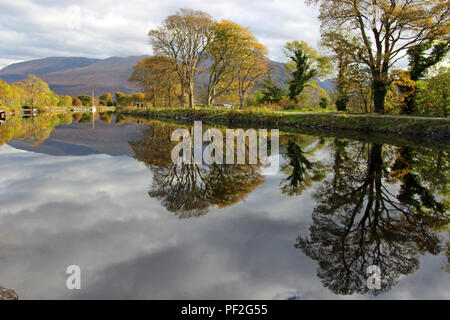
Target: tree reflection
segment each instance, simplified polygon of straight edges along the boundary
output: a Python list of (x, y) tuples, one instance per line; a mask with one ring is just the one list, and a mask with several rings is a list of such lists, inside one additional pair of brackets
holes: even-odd
[(0, 146), (12, 139), (15, 139), (27, 141), (33, 148), (39, 145), (49, 138), (51, 133), (56, 126), (64, 124), (72, 124), (72, 117), (70, 113), (60, 113), (58, 114), (50, 114), (43, 116), (40, 115), (32, 118), (24, 118), (17, 116), (10, 117), (0, 128)]
[[(394, 285), (400, 276), (411, 273), (419, 268), (419, 255), (428, 252), (432, 254), (440, 254), (442, 243), (437, 233), (444, 228), (448, 228), (449, 220), (444, 207), (423, 184), (419, 176), (412, 172), (407, 149), (402, 149), (396, 157), (393, 149), (377, 144), (370, 145), (354, 143), (347, 146), (335, 143), (334, 156), (333, 176), (323, 182), (314, 196), (318, 204), (313, 213), (313, 223), (310, 227), (309, 237), (301, 236), (297, 239), (296, 247), (300, 249), (307, 255), (318, 262), (318, 274), (325, 286), (337, 294), (366, 293), (370, 291), (366, 286), (367, 277), (366, 270), (371, 264), (380, 267), (382, 274), (382, 288), (371, 292), (377, 294), (387, 291)], [(397, 192), (392, 179), (397, 179), (401, 187)]]
[(172, 132), (179, 127), (165, 123), (151, 122), (150, 126), (141, 139), (130, 143), (135, 153), (136, 159), (145, 163), (153, 172), (153, 181), (149, 192), (149, 196), (160, 200), (162, 204), (167, 210), (176, 214), (181, 218), (189, 218), (206, 214), (211, 206), (222, 208), (233, 205), (244, 199), (259, 185), (263, 183), (264, 177), (260, 174), (259, 165), (220, 165), (173, 164), (171, 158), (173, 144), (170, 139)]
[[(286, 161), (281, 170), (287, 177), (281, 181), (281, 189), (282, 193), (292, 196), (295, 195), (300, 195), (303, 191), (312, 186), (313, 183), (325, 179), (327, 166), (319, 161), (315, 161), (308, 158), (313, 156), (315, 152), (323, 148), (324, 144), (324, 141), (317, 138), (305, 137), (301, 137), (300, 141), (295, 141), (291, 139), (285, 144), (285, 153), (284, 157)], [(303, 151), (307, 149), (309, 151)]]

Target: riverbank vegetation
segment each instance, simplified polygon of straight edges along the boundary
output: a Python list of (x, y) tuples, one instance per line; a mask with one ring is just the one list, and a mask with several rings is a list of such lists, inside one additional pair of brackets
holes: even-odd
[[(24, 106), (32, 107), (42, 112), (54, 110), (69, 111), (75, 108), (88, 107), (92, 106), (92, 96), (86, 95), (79, 95), (75, 97), (64, 95), (59, 95), (52, 91), (46, 82), (33, 74), (29, 74), (27, 78), (22, 81), (9, 84), (0, 79), (0, 109), (13, 113), (21, 113)], [(110, 93), (105, 93), (95, 98), (95, 105), (108, 107), (116, 105), (115, 104)]]
[[(449, 5), (447, 1), (407, 1), (403, 0), (370, 2), (353, 0), (315, 1), (310, 0), (309, 4), (320, 4), (320, 20), (322, 24), (322, 38), (319, 51), (303, 41), (294, 40), (286, 43), (284, 47), (288, 62), (284, 65), (289, 79), (281, 83), (272, 78), (266, 48), (255, 38), (250, 29), (226, 20), (216, 21), (205, 12), (187, 9), (183, 9), (165, 19), (161, 25), (149, 32), (149, 40), (155, 56), (138, 62), (130, 79), (140, 90), (146, 106), (165, 107), (228, 104), (241, 108), (250, 107), (260, 107), (282, 110), (321, 109), (332, 112), (337, 111), (392, 114), (423, 115), (447, 117), (449, 104), (448, 86), (442, 85), (442, 79), (448, 79), (450, 70), (446, 67), (437, 68), (443, 60), (448, 60), (449, 44)], [(334, 88), (326, 91), (319, 83), (324, 80), (329, 80)], [(407, 56), (409, 63), (408, 68), (399, 68), (397, 63)]]
[(207, 122), (218, 122), (236, 124), (250, 124), (283, 127), (303, 127), (330, 130), (339, 129), (366, 132), (399, 134), (402, 135), (423, 135), (439, 137), (450, 137), (450, 122), (445, 119), (422, 118), (412, 117), (400, 117), (373, 115), (336, 113), (308, 113), (280, 112), (259, 108), (247, 108), (243, 110), (237, 110), (210, 108), (148, 108), (144, 109), (124, 108), (119, 112), (124, 114), (137, 115), (152, 118), (164, 118), (180, 120), (199, 120)]
[(44, 111), (52, 109), (68, 109), (72, 107), (72, 97), (63, 95), (59, 96), (50, 89), (48, 84), (38, 77), (30, 73), (27, 78), (20, 82), (9, 84), (0, 79), (0, 108), (9, 112), (22, 112), (22, 107), (27, 106), (39, 109), (40, 111)]

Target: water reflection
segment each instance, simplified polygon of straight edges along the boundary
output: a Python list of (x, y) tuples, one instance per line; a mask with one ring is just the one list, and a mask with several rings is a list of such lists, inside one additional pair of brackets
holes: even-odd
[[(316, 184), (316, 191), (313, 196), (316, 203), (309, 235), (299, 235), (295, 246), (318, 263), (318, 274), (324, 285), (336, 294), (368, 293), (366, 269), (373, 264), (381, 268), (382, 276), (382, 290), (371, 290), (374, 295), (390, 290), (402, 275), (410, 274), (419, 268), (419, 256), (428, 253), (438, 255), (445, 247), (438, 233), (448, 230), (448, 154), (444, 151), (414, 152), (411, 148), (358, 142), (336, 139), (327, 142), (322, 138), (302, 136), (284, 136), (283, 151), (282, 179), (280, 185), (281, 193), (296, 197)], [(185, 218), (207, 214), (209, 207), (216, 205), (221, 208), (238, 203), (264, 181), (255, 166), (213, 165), (208, 167), (193, 165), (178, 166), (171, 164), (170, 155), (171, 150), (170, 133), (178, 127), (154, 122), (142, 140), (131, 142), (137, 159), (146, 163), (152, 171), (154, 176), (149, 195), (160, 200), (167, 210)], [(330, 150), (330, 161), (316, 160), (314, 155), (326, 147)]]
[[(26, 141), (33, 153), (18, 152), (11, 146), (3, 146), (0, 162), (13, 168), (2, 179), (0, 219), (1, 278), (8, 280), (7, 286), (23, 292), (31, 283), (22, 281), (24, 273), (41, 280), (31, 292), (46, 298), (67, 294), (54, 276), (75, 260), (91, 268), (90, 281), (79, 297), (111, 297), (222, 298), (325, 297), (365, 294), (401, 297), (402, 289), (415, 298), (423, 288), (432, 296), (443, 297), (449, 270), (449, 190), (450, 159), (447, 148), (397, 145), (284, 133), (280, 134), (281, 170), (278, 175), (264, 178), (258, 165), (173, 165), (170, 157), (172, 149), (171, 134), (180, 124), (132, 118), (111, 113), (89, 114), (77, 113), (40, 116), (31, 119), (13, 118), (0, 127), (0, 145), (15, 139)], [(46, 150), (37, 146), (51, 139), (66, 142), (73, 149), (74, 139), (90, 150), (76, 151), (61, 159), (37, 154)], [(377, 264), (383, 272), (382, 291), (368, 291), (366, 267)], [(407, 275), (419, 274), (435, 281), (415, 284), (410, 277), (396, 284)], [(439, 255), (442, 271), (430, 268), (429, 255)], [(23, 265), (33, 265), (23, 272), (12, 273)], [(111, 150), (123, 145), (129, 148), (114, 154)], [(46, 291), (39, 288), (41, 282), (50, 283)], [(92, 131), (90, 123), (98, 120), (100, 124)], [(77, 241), (60, 241), (68, 235)], [(181, 221), (176, 218), (202, 217)]]
[(258, 165), (220, 165), (172, 164), (171, 153), (173, 145), (170, 139), (172, 132), (179, 127), (163, 123), (153, 122), (140, 140), (129, 142), (135, 152), (136, 159), (143, 162), (152, 170), (153, 176), (149, 196), (160, 200), (163, 205), (167, 210), (176, 214), (181, 218), (189, 218), (206, 214), (211, 206), (222, 208), (235, 204), (242, 200), (258, 186), (264, 182), (264, 178), (261, 173)]
[(322, 180), (326, 177), (327, 167), (323, 162), (308, 159), (325, 146), (325, 141), (321, 138), (306, 137), (301, 137), (300, 141), (294, 141), (291, 139), (283, 146), (286, 151), (284, 156), (285, 162), (282, 167), (282, 171), (285, 176), (281, 184), (281, 192), (290, 196), (301, 195), (303, 191), (311, 187), (314, 182), (318, 182)]
[[(318, 274), (324, 286), (338, 294), (368, 293), (366, 268), (371, 265), (379, 266), (383, 275), (381, 290), (373, 290), (372, 294), (379, 294), (389, 290), (402, 275), (410, 274), (419, 268), (419, 256), (428, 252), (434, 255), (441, 253), (443, 244), (437, 232), (448, 229), (449, 219), (445, 200), (438, 201), (430, 191), (417, 173), (412, 173), (415, 163), (411, 161), (411, 151), (407, 148), (401, 148), (397, 154), (396, 148), (377, 144), (345, 143), (336, 140), (333, 146), (334, 160), (330, 177), (321, 183), (314, 195), (317, 204), (313, 213), (313, 222), (308, 236), (300, 235), (295, 246), (318, 263)], [(400, 188), (395, 188), (394, 182), (399, 182)]]

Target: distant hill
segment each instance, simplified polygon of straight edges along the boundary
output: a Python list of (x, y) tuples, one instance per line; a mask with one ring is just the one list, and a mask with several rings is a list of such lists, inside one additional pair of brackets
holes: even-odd
[(96, 59), (91, 59), (80, 57), (51, 57), (47, 58), (22, 62), (9, 65), (0, 71), (0, 77), (7, 82), (15, 82), (23, 80), (27, 74), (32, 73), (40, 77), (46, 74), (61, 71), (89, 66), (100, 60)]
[[(131, 56), (129, 57), (113, 57), (105, 59), (94, 59), (79, 57), (53, 57), (16, 63), (6, 67), (0, 71), (0, 78), (10, 83), (20, 81), (26, 78), (27, 74), (32, 73), (40, 77), (50, 85), (50, 88), (58, 94), (74, 96), (85, 94), (91, 95), (93, 88), (97, 96), (106, 92), (113, 92), (120, 91), (126, 93), (132, 93), (136, 91), (128, 81), (134, 67), (138, 61), (149, 56)], [(272, 74), (272, 79), (284, 88), (288, 77), (283, 64), (275, 61), (270, 61), (270, 67)], [(332, 81), (328, 80), (320, 83), (323, 88), (330, 91), (334, 86)], [(204, 82), (207, 78), (204, 74), (199, 76), (199, 82)]]
[(30, 72), (40, 77), (49, 84), (52, 90), (59, 94), (69, 95), (74, 96), (82, 94), (86, 94), (90, 95), (94, 88), (96, 96), (106, 92), (121, 91), (127, 93), (131, 93), (135, 91), (128, 82), (130, 76), (134, 65), (140, 60), (147, 56), (131, 56), (126, 58), (114, 57), (103, 59), (73, 58), (71, 57), (47, 58), (17, 63), (0, 70), (0, 78), (10, 83), (23, 80)]

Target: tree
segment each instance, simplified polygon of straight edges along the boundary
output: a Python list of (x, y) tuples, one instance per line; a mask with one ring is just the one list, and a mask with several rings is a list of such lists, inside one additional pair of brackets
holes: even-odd
[(12, 89), (10, 85), (6, 82), (3, 82), (0, 78), (0, 106), (4, 107), (6, 106), (10, 106), (11, 104), (12, 93)]
[(369, 67), (371, 74), (371, 81), (375, 112), (385, 112), (385, 100), (390, 82), (390, 70), (394, 64), (405, 56), (407, 50), (415, 46), (425, 43), (431, 39), (437, 39), (448, 36), (449, 28), (448, 20), (449, 16), (449, 4), (447, 0), (370, 0), (365, 1), (355, 0), (308, 0), (309, 3), (321, 3), (319, 19), (322, 23), (322, 29), (326, 32), (337, 29), (340, 27), (349, 30), (354, 30), (355, 34), (363, 45), (363, 50), (357, 52), (358, 58)]
[(29, 74), (26, 79), (21, 82), (17, 84), (23, 88), (24, 92), (23, 92), (26, 103), (33, 107), (38, 107), (38, 106), (42, 107), (47, 105), (51, 102), (52, 98), (52, 93), (47, 83), (45, 83), (42, 79), (38, 77), (33, 74)]
[(189, 106), (193, 108), (195, 103), (194, 96), (194, 82), (198, 63), (203, 56), (213, 35), (213, 22), (209, 14), (203, 12), (190, 9), (182, 9), (177, 13), (170, 16), (165, 19), (162, 26), (149, 32), (150, 42), (153, 48), (155, 55), (168, 57), (174, 69), (178, 75), (181, 87), (180, 102), (182, 107), (185, 103), (185, 91), (187, 90), (189, 97)]
[(262, 93), (262, 97), (261, 102), (270, 103), (270, 104), (279, 103), (281, 100), (283, 96), (283, 91), (281, 87), (274, 83), (270, 77), (263, 82), (261, 91)]
[(330, 74), (333, 70), (330, 59), (325, 56), (319, 55), (317, 51), (310, 47), (306, 42), (294, 40), (285, 44), (285, 54), (290, 58), (289, 62), (285, 65), (286, 69), (292, 75), (288, 83), (289, 96), (291, 100), (298, 102), (298, 97), (306, 87), (310, 87), (315, 91), (320, 91), (320, 87), (318, 86), (317, 79), (322, 78)]
[(209, 71), (210, 71), (208, 81), (206, 103), (210, 105), (214, 104), (214, 100), (220, 96), (231, 91), (233, 85), (238, 75), (237, 71), (240, 64), (243, 52), (242, 49), (245, 45), (247, 40), (251, 38), (252, 36), (248, 28), (244, 28), (236, 23), (227, 20), (223, 20), (214, 24), (214, 33), (213, 40), (209, 44), (207, 51), (209, 57), (212, 61)]
[(256, 40), (257, 39), (248, 31), (246, 35), (242, 40), (239, 52), (239, 61), (236, 67), (236, 81), (233, 85), (233, 88), (237, 93), (239, 101), (239, 107), (242, 108), (244, 104), (244, 101), (250, 91), (259, 83), (261, 79), (268, 75), (269, 70), (268, 67), (267, 48)]
[(117, 106), (125, 106), (127, 105), (126, 96), (125, 94), (119, 91), (118, 91), (116, 92), (115, 93), (115, 98)]
[(73, 100), (73, 106), (78, 107), (82, 106), (82, 102), (78, 97), (74, 97)]
[(169, 57), (155, 56), (144, 59), (138, 62), (134, 69), (129, 81), (135, 83), (140, 90), (145, 93), (147, 97), (153, 102), (153, 106), (159, 105), (171, 107), (174, 99), (178, 96), (179, 88), (177, 72), (173, 68), (172, 62)]
[(447, 117), (449, 116), (450, 102), (450, 89), (448, 84), (450, 83), (450, 67), (441, 67), (436, 75), (418, 82), (417, 107), (421, 113), (428, 115)]
[(87, 106), (91, 106), (92, 101), (92, 97), (88, 95), (79, 95), (78, 98), (82, 103), (82, 105), (86, 107)]
[(295, 63), (295, 69), (292, 73), (291, 78), (288, 83), (289, 96), (291, 100), (295, 100), (297, 102), (297, 98), (302, 92), (307, 85), (308, 87), (308, 82), (312, 80), (318, 73), (317, 69), (312, 69), (308, 61), (308, 57), (300, 48), (293, 53), (295, 54), (289, 58)]
[(62, 107), (71, 107), (73, 104), (72, 97), (68, 96), (60, 96), (58, 105)]
[(111, 93), (108, 92), (103, 94), (99, 97), (99, 101), (100, 105), (105, 106), (112, 106), (113, 104)]
[(327, 97), (321, 97), (320, 99), (319, 106), (324, 109), (327, 109), (329, 105), (329, 102)]
[(361, 78), (362, 68), (360, 63), (357, 58), (356, 53), (360, 51), (362, 46), (357, 37), (352, 36), (351, 33), (345, 31), (341, 28), (336, 30), (332, 30), (322, 33), (321, 45), (331, 51), (332, 53), (331, 59), (334, 61), (337, 68), (337, 72), (336, 91), (337, 91), (336, 104), (338, 111), (346, 111), (351, 97), (358, 93), (361, 93), (360, 89), (366, 79)]
[[(403, 100), (402, 113), (409, 114), (413, 114), (416, 110), (416, 99), (418, 88), (416, 84), (418, 80), (419, 80), (426, 76), (429, 69), (444, 59), (450, 50), (450, 41), (428, 41), (428, 42), (412, 47), (408, 50), (409, 70), (400, 72), (397, 81), (395, 82), (403, 96)], [(430, 49), (432, 52), (427, 53)]]

